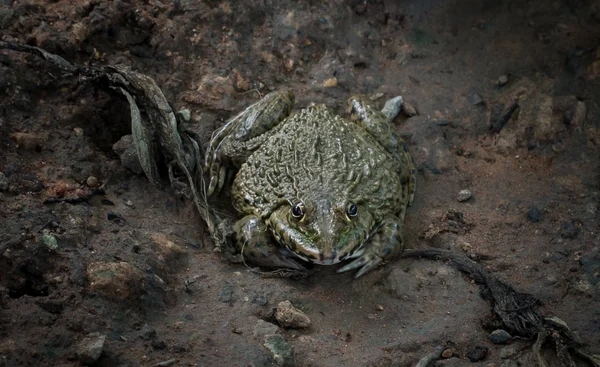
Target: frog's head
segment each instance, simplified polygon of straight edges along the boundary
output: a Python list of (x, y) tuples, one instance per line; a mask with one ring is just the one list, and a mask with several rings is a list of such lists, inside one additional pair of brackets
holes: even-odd
[(364, 252), (364, 245), (374, 226), (375, 222), (373, 217), (366, 207), (348, 199), (334, 200), (326, 198), (316, 198), (316, 199), (293, 202), (280, 207), (272, 213), (267, 222), (277, 242), (285, 246), (299, 258), (312, 263), (324, 265), (336, 264), (347, 259), (358, 257)]

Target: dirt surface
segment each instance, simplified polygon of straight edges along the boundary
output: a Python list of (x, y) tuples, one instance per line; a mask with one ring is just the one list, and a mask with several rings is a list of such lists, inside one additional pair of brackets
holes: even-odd
[[(312, 101), (326, 103), (343, 115), (346, 98), (352, 93), (365, 93), (383, 100), (400, 94), (419, 114), (396, 118), (397, 129), (407, 140), (419, 171), (415, 204), (407, 212), (405, 239), (410, 248), (432, 246), (464, 251), (510, 285), (539, 299), (544, 314), (560, 316), (593, 352), (600, 353), (600, 7), (599, 1), (361, 1), (137, 1), (0, 1), (1, 40), (38, 46), (78, 64), (125, 64), (155, 79), (175, 107), (192, 110), (191, 127), (207, 142), (212, 131), (226, 119), (273, 89), (293, 88), (299, 109)], [(411, 366), (439, 345), (447, 348), (440, 366), (530, 366), (530, 340), (514, 338), (506, 345), (492, 344), (487, 335), (498, 327), (477, 285), (443, 263), (407, 259), (392, 261), (358, 280), (324, 266), (304, 280), (269, 278), (220, 258), (191, 202), (174, 193), (157, 189), (143, 177), (124, 167), (112, 146), (130, 131), (128, 107), (122, 98), (67, 77), (35, 57), (3, 50), (0, 59), (0, 366), (70, 366), (89, 363), (99, 366), (151, 366), (174, 359), (177, 366), (268, 366), (282, 364), (305, 366)], [(312, 325), (302, 329), (278, 327), (274, 309), (286, 299), (308, 316)], [(489, 131), (517, 98), (519, 106), (500, 132)], [(459, 191), (467, 188), (473, 196), (459, 203)], [(471, 361), (483, 347), (489, 348), (481, 361)]]

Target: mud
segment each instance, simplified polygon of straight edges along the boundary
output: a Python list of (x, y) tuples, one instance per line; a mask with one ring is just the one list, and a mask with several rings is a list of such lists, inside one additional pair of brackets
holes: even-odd
[[(600, 8), (598, 1), (406, 1), (333, 1), (329, 2), (257, 1), (0, 1), (0, 32), (4, 41), (35, 45), (81, 65), (125, 64), (155, 79), (175, 108), (192, 110), (190, 126), (206, 142), (224, 120), (273, 89), (293, 88), (299, 109), (312, 101), (326, 103), (342, 115), (350, 93), (369, 93), (381, 102), (400, 94), (419, 114), (396, 118), (397, 131), (406, 138), (419, 171), (416, 201), (407, 213), (405, 239), (410, 248), (432, 246), (464, 251), (510, 285), (539, 299), (544, 314), (561, 317), (593, 353), (600, 354)], [(529, 340), (511, 338), (507, 345), (493, 344), (487, 336), (499, 326), (477, 284), (442, 263), (411, 259), (395, 260), (357, 280), (328, 266), (301, 280), (263, 277), (242, 264), (231, 264), (218, 254), (191, 202), (176, 193), (156, 189), (146, 178), (124, 168), (112, 146), (130, 132), (128, 107), (121, 97), (67, 77), (35, 57), (0, 50), (0, 336), (0, 366), (74, 366), (94, 355), (104, 334), (98, 366), (151, 366), (176, 359), (176, 366), (268, 366), (282, 364), (305, 366), (411, 366), (441, 345), (446, 349), (440, 366), (530, 366)], [(280, 328), (273, 313), (281, 301), (289, 301), (312, 321), (307, 329)], [(498, 133), (490, 130), (516, 99), (519, 106)], [(473, 196), (459, 203), (459, 191), (468, 189)]]

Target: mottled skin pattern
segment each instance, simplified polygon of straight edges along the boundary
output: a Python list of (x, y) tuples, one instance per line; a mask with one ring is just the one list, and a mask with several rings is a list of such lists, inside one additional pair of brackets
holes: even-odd
[(230, 121), (213, 136), (206, 163), (212, 176), (208, 194), (222, 187), (226, 175), (225, 162), (240, 166), (232, 186), (233, 204), (244, 216), (233, 226), (238, 246), (246, 259), (259, 265), (278, 268), (304, 269), (300, 260), (323, 265), (333, 264), (349, 259), (355, 259), (337, 271), (345, 271), (358, 268), (357, 277), (374, 268), (384, 260), (398, 254), (403, 249), (402, 230), (406, 207), (412, 202), (415, 186), (414, 169), (405, 143), (396, 136), (389, 118), (359, 97), (353, 97), (348, 101), (352, 120), (337, 116), (324, 106), (312, 104), (298, 113), (286, 118), (293, 104), (293, 94), (289, 92), (274, 92), (250, 107)]

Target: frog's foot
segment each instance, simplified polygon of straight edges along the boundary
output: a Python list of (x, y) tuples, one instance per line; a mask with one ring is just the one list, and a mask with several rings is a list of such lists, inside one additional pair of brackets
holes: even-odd
[(227, 171), (224, 165), (225, 160), (240, 164), (266, 139), (265, 135), (279, 123), (289, 115), (294, 103), (294, 96), (292, 91), (278, 91), (269, 94), (230, 120), (222, 127), (213, 133), (205, 156), (204, 171), (208, 171), (210, 179), (206, 193), (208, 197), (214, 192), (220, 191), (227, 177)]
[(270, 234), (266, 225), (257, 217), (252, 215), (248, 215), (237, 222), (234, 226), (234, 231), (236, 239), (236, 244), (242, 254), (244, 260), (260, 266), (278, 269), (282, 268), (295, 270), (303, 273), (308, 272), (306, 268), (296, 261), (295, 256), (286, 248), (277, 244)]
[(369, 271), (375, 268), (381, 263), (382, 263), (383, 259), (375, 254), (371, 253), (365, 253), (365, 254), (356, 259), (348, 264), (337, 270), (338, 273), (344, 272), (355, 269), (360, 268), (360, 269), (355, 275), (355, 279), (363, 275)]
[(394, 119), (400, 112), (402, 108), (403, 103), (403, 99), (401, 96), (397, 96), (388, 100), (387, 100), (384, 106), (381, 111), (388, 119), (390, 121), (394, 120)]
[(393, 257), (401, 252), (403, 248), (403, 242), (402, 233), (403, 227), (402, 222), (397, 216), (388, 216), (383, 220), (381, 225), (366, 245), (366, 250), (357, 258), (348, 264), (337, 270), (338, 273), (344, 272), (355, 269), (360, 268), (355, 275), (355, 279), (375, 268), (385, 260)]

